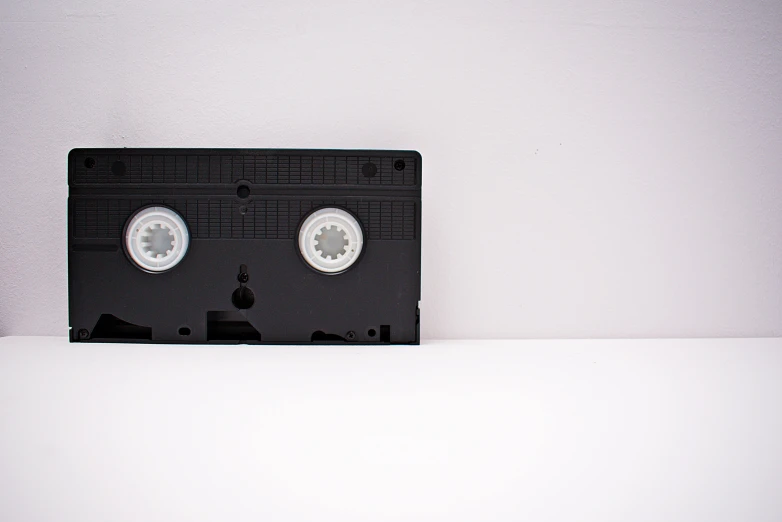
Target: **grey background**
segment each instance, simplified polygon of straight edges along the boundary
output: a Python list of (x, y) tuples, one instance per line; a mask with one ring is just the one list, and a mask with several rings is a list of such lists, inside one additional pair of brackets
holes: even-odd
[(64, 334), (67, 328), (66, 233), (66, 154), (73, 147), (117, 146), (415, 148), (424, 156), (424, 235), (422, 333), (425, 338), (497, 337), (769, 336), (782, 334), (782, 5), (777, 1), (547, 1), (234, 2), (53, 0), (44, 2), (5, 0), (0, 7), (0, 267), (0, 335)]

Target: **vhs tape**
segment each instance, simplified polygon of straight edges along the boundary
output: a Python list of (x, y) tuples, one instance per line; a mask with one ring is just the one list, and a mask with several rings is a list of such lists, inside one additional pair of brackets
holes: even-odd
[(78, 342), (111, 342), (251, 344), (369, 343), (418, 344), (421, 253), (421, 155), (414, 151), (242, 149), (73, 149), (68, 156), (68, 256), (70, 340)]

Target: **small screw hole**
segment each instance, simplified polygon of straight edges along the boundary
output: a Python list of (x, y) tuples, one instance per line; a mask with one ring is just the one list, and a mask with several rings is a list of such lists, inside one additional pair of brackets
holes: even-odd
[(180, 327), (178, 331), (179, 335), (184, 336), (189, 336), (191, 333), (191, 331), (189, 327)]
[(85, 167), (89, 169), (94, 168), (96, 163), (95, 159), (91, 157), (87, 157), (84, 162)]
[(126, 166), (124, 162), (118, 160), (113, 163), (111, 169), (112, 174), (119, 176), (121, 176), (125, 175), (126, 171)]
[(375, 337), (377, 333), (375, 329), (370, 328), (367, 332), (367, 335), (370, 337)]
[(404, 160), (399, 159), (394, 162), (394, 166), (395, 170), (400, 171), (404, 170), (406, 166), (406, 164)]
[(377, 173), (377, 166), (371, 162), (367, 162), (362, 167), (362, 172), (363, 176), (370, 178), (375, 176)]

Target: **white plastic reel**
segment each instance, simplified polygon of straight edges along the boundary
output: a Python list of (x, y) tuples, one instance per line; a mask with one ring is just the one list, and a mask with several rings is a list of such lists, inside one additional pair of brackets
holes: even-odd
[(178, 264), (184, 257), (187, 252), (189, 244), (189, 232), (183, 218), (171, 208), (157, 206), (142, 209), (131, 217), (125, 233), (125, 244), (127, 253), (133, 262), (141, 269), (151, 272), (161, 272), (169, 270)]
[(344, 271), (357, 261), (362, 251), (364, 241), (361, 226), (354, 216), (347, 211), (336, 208), (322, 208), (310, 214), (300, 227), (298, 240), (300, 251), (304, 259), (310, 266), (323, 273), (336, 273)]

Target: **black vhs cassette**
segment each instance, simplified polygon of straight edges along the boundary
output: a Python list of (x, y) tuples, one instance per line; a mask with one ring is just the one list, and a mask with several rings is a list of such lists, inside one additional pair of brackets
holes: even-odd
[(421, 155), (412, 151), (288, 150), (267, 149), (73, 149), (68, 158), (68, 239), (69, 317), (72, 341), (103, 342), (224, 343), (419, 343), (421, 224)]

